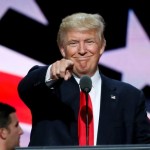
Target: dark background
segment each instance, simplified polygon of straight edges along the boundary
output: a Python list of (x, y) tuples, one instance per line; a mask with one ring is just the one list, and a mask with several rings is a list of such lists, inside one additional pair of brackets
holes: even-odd
[[(44, 25), (10, 8), (0, 20), (0, 44), (4, 46), (14, 50), (29, 57), (39, 61), (46, 64), (50, 64), (56, 60), (61, 58), (56, 42), (57, 31), (62, 18), (75, 12), (79, 12), (100, 13), (104, 17), (106, 24), (105, 37), (107, 42), (106, 51), (117, 48), (124, 47), (126, 44), (127, 22), (129, 9), (133, 10), (149, 37), (150, 37), (150, 19), (149, 15), (150, 13), (149, 4), (148, 0), (122, 0), (120, 1), (116, 0), (110, 1), (112, 0), (102, 0), (104, 1), (96, 0), (85, 0), (87, 1), (79, 0), (56, 0), (52, 2), (51, 0), (36, 0), (36, 2), (47, 19), (49, 23), (48, 25)], [(121, 80), (121, 73), (106, 67), (102, 65), (101, 69), (103, 73), (111, 77), (116, 79)], [(150, 97), (150, 85), (144, 85), (146, 86), (142, 89), (149, 100)]]

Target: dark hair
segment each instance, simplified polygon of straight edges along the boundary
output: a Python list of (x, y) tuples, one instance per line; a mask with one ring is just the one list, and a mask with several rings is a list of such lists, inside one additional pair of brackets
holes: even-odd
[(7, 128), (10, 123), (11, 123), (10, 114), (17, 111), (16, 110), (16, 109), (8, 104), (7, 104), (0, 102), (0, 128)]

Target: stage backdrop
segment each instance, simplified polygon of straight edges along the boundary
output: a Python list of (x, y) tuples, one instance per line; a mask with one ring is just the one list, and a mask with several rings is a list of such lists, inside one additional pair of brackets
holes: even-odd
[(49, 64), (56, 60), (61, 58), (56, 42), (57, 31), (62, 18), (72, 13), (77, 12), (99, 13), (104, 17), (106, 24), (105, 36), (107, 44), (105, 52), (100, 60), (101, 70), (103, 73), (115, 79), (129, 83), (142, 90), (143, 90), (147, 99), (147, 112), (149, 112), (150, 86), (150, 20), (149, 16), (150, 12), (148, 0), (126, 0), (118, 2), (118, 0), (114, 0), (112, 3), (108, 0), (101, 1), (97, 0), (87, 1), (77, 0), (73, 1), (63, 0), (62, 1), (56, 0), (54, 2), (49, 0), (0, 0), (0, 101), (8, 103), (16, 108), (20, 123), (24, 131), (24, 133), (21, 139), (21, 147), (28, 145), (31, 128), (32, 117), (29, 110), (20, 99), (17, 92), (17, 86), (19, 82), (27, 73), (30, 68), (35, 65), (40, 65)]

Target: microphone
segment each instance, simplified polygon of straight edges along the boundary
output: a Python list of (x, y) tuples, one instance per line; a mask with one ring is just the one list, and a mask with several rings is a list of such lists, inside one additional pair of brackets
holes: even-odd
[(86, 145), (89, 145), (89, 119), (88, 104), (88, 94), (91, 90), (92, 86), (92, 82), (91, 78), (87, 75), (85, 75), (81, 77), (79, 85), (80, 85), (81, 90), (85, 93), (86, 99)]
[(91, 90), (92, 86), (92, 82), (91, 78), (87, 75), (85, 75), (81, 77), (79, 85), (80, 85), (81, 90), (85, 93), (89, 93)]

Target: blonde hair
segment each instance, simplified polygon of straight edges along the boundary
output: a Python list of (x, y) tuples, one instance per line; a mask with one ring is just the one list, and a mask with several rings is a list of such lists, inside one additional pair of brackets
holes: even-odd
[(104, 40), (104, 32), (105, 24), (104, 20), (102, 16), (98, 14), (93, 14), (78, 12), (80, 13), (75, 13), (64, 18), (61, 23), (59, 29), (57, 37), (57, 42), (59, 47), (61, 47), (65, 41), (64, 42), (65, 38), (65, 34), (70, 30), (76, 30), (80, 31), (87, 30), (92, 30), (92, 29), (96, 30), (100, 39), (100, 40)]

